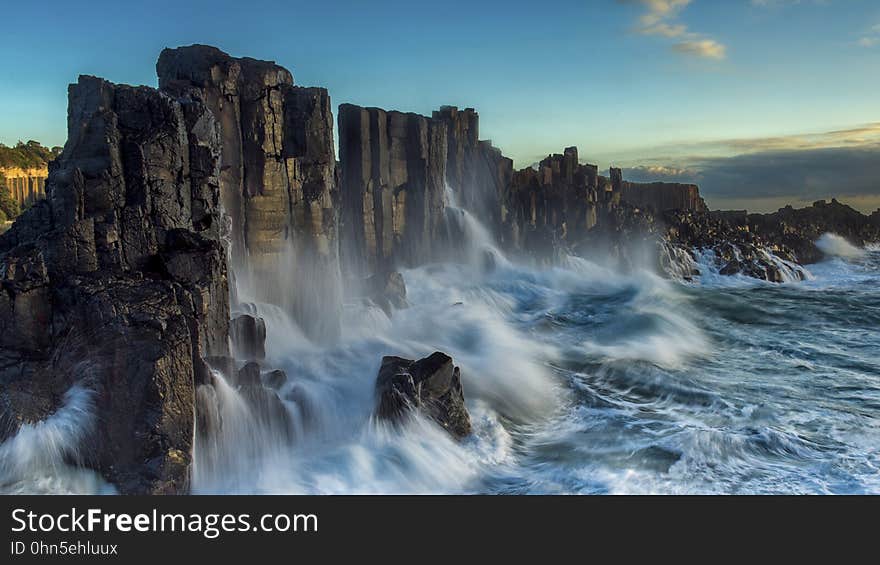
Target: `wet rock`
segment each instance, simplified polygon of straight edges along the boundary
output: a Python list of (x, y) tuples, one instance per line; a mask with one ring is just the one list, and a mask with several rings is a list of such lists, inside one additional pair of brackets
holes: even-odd
[(230, 334), (234, 355), (239, 360), (261, 360), (265, 358), (265, 350), (266, 328), (264, 320), (259, 317), (247, 314), (240, 314), (230, 322)]
[[(58, 409), (58, 402), (74, 383), (92, 392), (95, 424), (80, 449), (82, 464), (94, 468), (123, 493), (162, 493), (187, 492), (191, 457), (195, 384), (208, 378), (203, 357), (228, 355), (229, 294), (225, 252), (219, 237), (222, 213), (217, 192), (220, 148), (213, 116), (198, 99), (167, 96), (151, 88), (117, 85), (85, 75), (69, 88), (68, 140), (62, 155), (50, 165), (45, 198), (33, 204), (0, 239), (0, 399), (5, 425), (15, 427)], [(43, 400), (36, 406), (21, 392), (26, 388)]]
[(276, 369), (268, 372), (263, 376), (263, 381), (265, 385), (276, 390), (281, 388), (287, 381), (287, 374), (282, 370)]
[(367, 286), (370, 290), (370, 299), (390, 317), (391, 317), (393, 309), (401, 309), (409, 307), (406, 298), (406, 286), (403, 276), (398, 272), (392, 271), (386, 273), (374, 275), (367, 280)]
[(261, 372), (260, 365), (255, 362), (248, 362), (238, 371), (236, 383), (241, 386), (262, 386), (261, 381)]
[(376, 384), (376, 392), (378, 401), (376, 413), (379, 418), (394, 421), (400, 418), (407, 410), (417, 409), (431, 418), (456, 438), (462, 438), (471, 432), (470, 418), (465, 406), (459, 367), (454, 366), (452, 358), (442, 352), (436, 352), (426, 358), (416, 361), (390, 356), (383, 357)]
[[(209, 368), (220, 372), (227, 380), (233, 380), (237, 374), (236, 364), (235, 359), (230, 356), (208, 356), (204, 359)], [(205, 382), (211, 382), (208, 378)]]
[[(331, 101), (326, 89), (295, 86), (291, 72), (271, 61), (234, 57), (204, 44), (163, 50), (156, 65), (161, 90), (174, 96), (189, 96), (203, 101), (217, 119), (221, 150), (220, 199), (230, 218), (229, 236), (231, 260), (241, 284), (249, 288), (260, 301), (274, 303), (287, 309), (310, 337), (324, 339), (338, 335), (341, 311), (340, 284), (334, 284), (339, 268), (337, 251), (338, 209), (336, 202), (336, 164)], [(297, 287), (297, 293), (285, 291)]]

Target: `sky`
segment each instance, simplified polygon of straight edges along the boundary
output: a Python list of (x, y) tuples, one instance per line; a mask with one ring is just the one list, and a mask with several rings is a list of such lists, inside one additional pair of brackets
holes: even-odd
[(584, 162), (624, 167), (627, 179), (698, 182), (711, 207), (768, 211), (788, 202), (799, 204), (834, 195), (866, 211), (880, 207), (880, 4), (875, 0), (672, 0), (439, 1), (197, 1), (43, 0), (5, 3), (0, 44), (0, 142), (34, 139), (48, 145), (62, 145), (66, 137), (66, 87), (80, 74), (93, 74), (115, 82), (156, 86), (155, 61), (162, 48), (199, 43), (215, 45), (232, 55), (274, 60), (293, 72), (296, 84), (327, 87), (335, 105), (345, 102), (427, 114), (444, 104), (476, 108), (481, 117), (481, 138), (490, 139), (522, 168), (574, 144)]

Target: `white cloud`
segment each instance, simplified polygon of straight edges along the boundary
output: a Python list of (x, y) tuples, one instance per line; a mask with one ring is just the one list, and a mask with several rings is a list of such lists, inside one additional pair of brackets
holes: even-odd
[(699, 39), (679, 42), (672, 46), (674, 50), (680, 53), (694, 55), (701, 57), (721, 60), (725, 58), (726, 54), (726, 46), (712, 39)]
[(875, 24), (865, 33), (860, 38), (857, 43), (860, 47), (871, 48), (879, 44), (880, 44), (880, 24)]
[(682, 54), (704, 58), (719, 60), (724, 59), (726, 55), (726, 46), (715, 40), (702, 34), (690, 31), (687, 25), (678, 20), (682, 10), (692, 3), (692, 0), (622, 0), (630, 3), (635, 2), (643, 6), (645, 10), (638, 19), (637, 33), (648, 35), (680, 40), (671, 46), (674, 51)]

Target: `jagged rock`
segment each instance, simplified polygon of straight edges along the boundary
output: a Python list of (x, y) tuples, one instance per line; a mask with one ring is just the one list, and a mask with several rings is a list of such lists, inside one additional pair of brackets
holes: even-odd
[(456, 438), (462, 438), (471, 432), (470, 418), (465, 406), (459, 368), (454, 365), (451, 357), (440, 352), (436, 352), (426, 358), (416, 361), (390, 356), (383, 357), (376, 384), (376, 392), (378, 401), (376, 413), (379, 418), (395, 421), (409, 409), (418, 409), (430, 417)]
[[(222, 222), (218, 186), (220, 148), (212, 115), (199, 100), (169, 97), (151, 88), (115, 85), (94, 77), (82, 77), (69, 89), (69, 133), (63, 154), (50, 165), (46, 199), (36, 202), (0, 239), (0, 271), (4, 292), (0, 296), (0, 313), (2, 362), (0, 400), (6, 422), (14, 426), (55, 411), (62, 396), (75, 383), (94, 392), (94, 426), (81, 450), (83, 463), (98, 470), (123, 493), (159, 493), (186, 492), (192, 444), (194, 383), (204, 377), (202, 357), (228, 355), (228, 296), (226, 263), (218, 228)], [(40, 405), (36, 410), (20, 392), (25, 384), (29, 390), (39, 391)]]
[(241, 314), (233, 319), (230, 324), (230, 334), (235, 358), (245, 360), (261, 360), (265, 358), (265, 350), (266, 328), (264, 320), (259, 317), (246, 314)]

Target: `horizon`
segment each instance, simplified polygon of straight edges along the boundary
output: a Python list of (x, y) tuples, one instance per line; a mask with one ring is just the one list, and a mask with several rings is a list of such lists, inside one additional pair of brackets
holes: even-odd
[[(66, 86), (84, 73), (115, 82), (156, 86), (155, 62), (162, 48), (199, 43), (214, 45), (232, 55), (272, 60), (292, 71), (296, 84), (327, 87), (335, 111), (342, 102), (426, 114), (443, 105), (475, 108), (481, 118), (481, 139), (490, 139), (521, 169), (569, 146), (578, 146), (582, 162), (621, 167), (629, 180), (697, 183), (711, 208), (773, 211), (786, 204), (801, 205), (834, 197), (866, 213), (880, 207), (880, 119), (871, 95), (880, 84), (877, 73), (868, 72), (880, 49), (880, 8), (868, 2), (753, 0), (720, 5), (702, 0), (608, 0), (588, 3), (563, 2), (566, 18), (534, 18), (517, 8), (525, 3), (485, 4), (460, 11), (458, 1), (428, 10), (391, 1), (364, 7), (344, 1), (321, 7), (297, 2), (283, 6), (270, 2), (205, 10), (201, 2), (173, 8), (180, 17), (168, 20), (163, 9), (120, 9), (107, 1), (79, 10), (58, 2), (55, 18), (43, 20), (45, 39), (3, 66), (1, 77), (10, 87), (0, 93), (5, 115), (0, 128), (0, 142), (10, 145), (33, 138), (46, 146), (63, 145), (66, 138)], [(20, 22), (36, 19), (37, 6), (10, 6), (10, 33), (1, 40), (8, 51), (25, 40)], [(99, 12), (108, 34), (86, 45), (74, 33)], [(402, 11), (421, 18), (419, 26), (400, 27), (388, 23)], [(846, 92), (847, 104), (839, 104), (839, 92)], [(268, 9), (278, 14), (264, 21)]]

